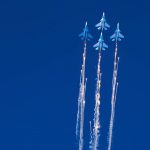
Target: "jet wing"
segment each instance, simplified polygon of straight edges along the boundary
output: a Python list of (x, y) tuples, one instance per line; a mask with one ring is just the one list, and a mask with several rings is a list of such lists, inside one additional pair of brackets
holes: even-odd
[(79, 37), (85, 36), (84, 35), (83, 31), (80, 35), (79, 33)]
[(100, 27), (101, 26), (101, 22), (97, 24), (96, 23), (95, 27)]
[(106, 48), (108, 48), (108, 44), (107, 46), (104, 42), (103, 45), (103, 47)]
[(99, 45), (99, 43), (97, 43), (92, 47), (98, 47)]
[(115, 34), (114, 33), (111, 37), (110, 35), (110, 39), (111, 39), (115, 38)]
[(105, 26), (108, 28), (110, 28), (110, 25), (107, 23), (105, 23)]
[(119, 32), (119, 37), (122, 38), (124, 38), (124, 36), (120, 33)]
[(93, 38), (91, 34), (88, 34), (88, 36), (91, 40)]

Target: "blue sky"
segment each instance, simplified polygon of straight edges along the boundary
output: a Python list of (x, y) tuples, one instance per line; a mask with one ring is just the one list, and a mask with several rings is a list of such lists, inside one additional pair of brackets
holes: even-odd
[(97, 52), (93, 49), (92, 45), (96, 43), (99, 37), (99, 33), (94, 26), (100, 19), (104, 10), (106, 14), (107, 22), (111, 25), (111, 29), (104, 33), (105, 42), (109, 45), (109, 49), (102, 54), (102, 71), (103, 75), (102, 82), (101, 121), (102, 129), (101, 127), (100, 149), (107, 149), (107, 137), (110, 112), (111, 81), (112, 77), (113, 61), (114, 44), (109, 40), (109, 36), (114, 32), (117, 22), (120, 22), (120, 28), (125, 37), (124, 41), (119, 43), (119, 54), (120, 58), (118, 79), (119, 81), (119, 88), (117, 98), (115, 124), (114, 129), (112, 150), (141, 150), (150, 149), (149, 142), (150, 127), (149, 108), (150, 102), (149, 89), (150, 81), (149, 38), (150, 32), (149, 28), (150, 24), (150, 4), (148, 0), (142, 0), (134, 1), (126, 0), (102, 1), (94, 0), (90, 1), (80, 0), (73, 1), (65, 0), (60, 1), (56, 0), (45, 0), (41, 1), (29, 0), (24, 1), (14, 0), (15, 1), (6, 0), (0, 2), (0, 142), (0, 150), (74, 150), (78, 149), (78, 144), (75, 137), (75, 130), (77, 106), (77, 100), (79, 88), (79, 79), (82, 60), (83, 43), (77, 36), (82, 30), (87, 20), (90, 31), (94, 38), (88, 45), (87, 52), (86, 75), (88, 79), (87, 88), (85, 118), (85, 139), (84, 148), (88, 150), (89, 134), (89, 121), (93, 119), (94, 96), (97, 60)]

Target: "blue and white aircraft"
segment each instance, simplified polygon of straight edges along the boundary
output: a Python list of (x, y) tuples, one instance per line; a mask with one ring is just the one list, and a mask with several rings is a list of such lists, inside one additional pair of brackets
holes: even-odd
[(119, 22), (117, 25), (117, 28), (112, 36), (110, 36), (110, 39), (113, 41), (117, 41), (115, 42), (120, 41), (121, 41), (121, 38), (125, 38), (123, 37), (125, 36), (120, 33), (121, 32), (119, 28)]
[(111, 27), (110, 26), (106, 21), (105, 14), (103, 11), (103, 15), (99, 23), (94, 26), (97, 28), (98, 28), (98, 30), (102, 30), (100, 29), (104, 30), (102, 29), (106, 30)]
[(80, 36), (78, 37), (81, 37), (81, 39), (87, 41), (85, 40), (89, 40), (93, 38), (91, 34), (90, 35), (89, 31), (87, 24), (87, 21), (86, 23), (82, 33), (78, 35)]
[(100, 49), (104, 50), (109, 47), (108, 46), (108, 45), (105, 44), (103, 39), (102, 32), (98, 41), (98, 43), (96, 43), (93, 47), (97, 49), (95, 50), (102, 50)]

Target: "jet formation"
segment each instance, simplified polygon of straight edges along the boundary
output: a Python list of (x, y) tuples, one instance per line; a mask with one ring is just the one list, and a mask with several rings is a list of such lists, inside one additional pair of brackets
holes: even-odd
[(106, 30), (111, 27), (110, 26), (106, 21), (105, 14), (104, 11), (101, 19), (99, 23), (94, 26), (99, 30), (103, 30), (101, 31)]
[(111, 38), (110, 39), (113, 41), (117, 41), (115, 42), (120, 41), (121, 41), (121, 38), (125, 38), (123, 37), (125, 36), (120, 33), (121, 32), (119, 28), (119, 24), (118, 22), (117, 27), (113, 35), (109, 37)]
[(93, 47), (97, 50), (102, 50), (100, 49), (104, 50), (109, 47), (108, 46), (108, 45), (104, 43), (102, 32), (98, 41), (98, 43), (96, 43)]
[[(101, 125), (100, 120), (100, 100), (101, 74), (101, 50), (107, 50), (105, 49), (109, 47), (108, 46), (104, 41), (103, 36), (102, 34), (103, 30), (107, 30), (111, 27), (110, 26), (106, 21), (105, 14), (104, 11), (102, 17), (100, 20), (95, 26), (98, 30), (102, 30), (101, 31), (100, 37), (98, 41), (93, 47), (97, 50), (99, 51), (98, 63), (97, 70), (97, 76), (96, 80), (97, 80), (96, 86), (95, 99), (96, 101), (94, 111), (94, 119), (93, 130), (91, 130), (90, 149), (92, 149), (97, 150), (99, 145), (100, 129)], [(79, 135), (79, 150), (83, 149), (84, 140), (83, 136), (84, 126), (84, 120), (85, 100), (85, 89), (86, 85), (85, 78), (85, 73), (86, 47), (86, 41), (88, 41), (93, 38), (89, 31), (86, 21), (83, 31), (79, 36), (83, 41), (84, 39), (84, 48), (83, 59), (83, 63), (81, 71), (80, 86), (78, 104), (77, 121), (76, 128), (76, 132), (77, 138)], [(119, 22), (116, 29), (114, 33), (110, 38), (111, 40), (116, 42), (115, 52), (114, 61), (114, 68), (113, 75), (112, 86), (111, 113), (109, 129), (108, 142), (108, 150), (111, 150), (112, 140), (113, 128), (115, 113), (115, 104), (117, 92), (118, 85), (117, 78), (118, 65), (119, 61), (118, 53), (118, 47), (117, 42), (122, 40), (123, 37), (124, 39), (124, 35), (122, 35), (120, 30), (119, 27)]]
[(82, 33), (78, 35), (80, 36), (78, 37), (82, 37), (80, 38), (85, 41), (88, 40), (88, 41), (93, 38), (91, 34), (89, 32), (88, 25), (87, 27), (87, 23), (86, 21), (85, 26)]

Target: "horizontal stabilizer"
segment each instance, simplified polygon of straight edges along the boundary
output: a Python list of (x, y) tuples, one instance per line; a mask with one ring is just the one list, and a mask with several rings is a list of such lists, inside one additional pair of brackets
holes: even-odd
[(118, 38), (118, 41), (121, 41), (121, 38)]

